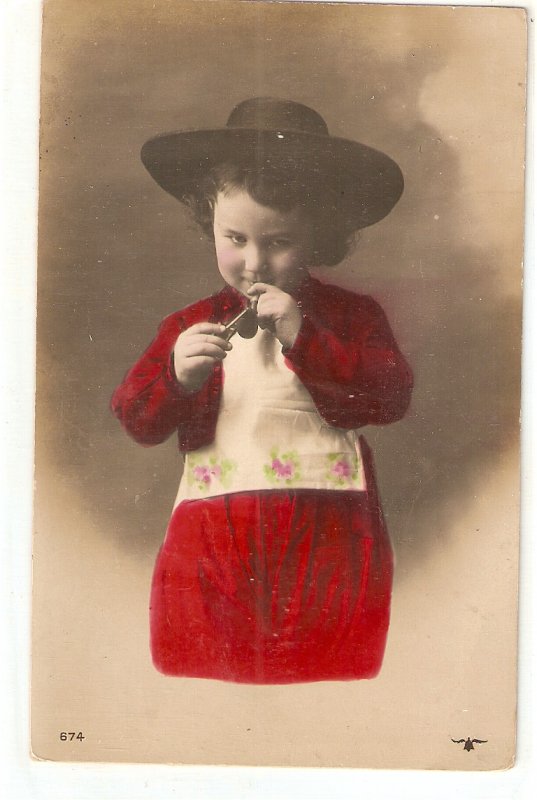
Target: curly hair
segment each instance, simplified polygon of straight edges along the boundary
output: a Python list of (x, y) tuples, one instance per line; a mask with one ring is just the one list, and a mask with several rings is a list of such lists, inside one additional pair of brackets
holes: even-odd
[(182, 201), (190, 211), (195, 221), (209, 238), (213, 240), (213, 225), (214, 209), (218, 193), (226, 194), (238, 189), (245, 190), (253, 200), (262, 205), (284, 212), (300, 207), (312, 219), (314, 234), (312, 267), (335, 266), (343, 260), (355, 241), (356, 223), (345, 211), (345, 207), (337, 187), (323, 175), (301, 170), (294, 165), (275, 164), (271, 161), (260, 164), (237, 162), (222, 163), (213, 167), (193, 190), (183, 196)]

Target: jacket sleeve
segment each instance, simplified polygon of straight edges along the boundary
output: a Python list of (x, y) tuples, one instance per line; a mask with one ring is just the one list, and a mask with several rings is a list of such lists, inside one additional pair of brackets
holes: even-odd
[(187, 393), (176, 380), (171, 359), (177, 336), (189, 325), (176, 314), (164, 320), (160, 326), (157, 335), (114, 392), (111, 401), (111, 409), (127, 432), (138, 442), (145, 445), (154, 445), (162, 442), (191, 417), (195, 403), (199, 402), (198, 393)]
[(300, 332), (292, 348), (283, 351), (288, 364), (309, 391), (321, 416), (332, 425), (343, 428), (356, 428), (370, 424), (386, 424), (402, 419), (409, 405), (413, 383), (412, 372), (399, 349), (384, 313), (380, 307), (372, 298), (355, 296), (356, 302), (350, 303), (347, 296), (345, 303), (339, 302), (339, 313), (330, 321), (327, 316), (305, 311)]

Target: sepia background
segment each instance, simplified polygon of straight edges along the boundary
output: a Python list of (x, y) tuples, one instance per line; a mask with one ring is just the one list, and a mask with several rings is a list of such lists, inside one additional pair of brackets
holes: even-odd
[[(482, 769), (508, 767), (514, 752), (518, 506), (518, 439), (526, 18), (521, 10), (226, 2), (94, 1), (46, 0), (43, 29), (38, 301), (36, 504), (34, 548), (33, 753), (44, 759)], [(151, 338), (163, 316), (220, 287), (211, 250), (174, 200), (153, 183), (139, 161), (140, 145), (155, 133), (186, 127), (218, 127), (238, 101), (256, 95), (287, 97), (313, 106), (325, 117), (331, 133), (361, 140), (392, 155), (407, 179), (404, 197), (386, 220), (364, 231), (346, 263), (318, 275), (379, 299), (415, 372), (416, 388), (410, 413), (397, 425), (364, 431), (375, 450), (380, 487), (397, 558), (392, 623), (383, 671), (375, 681), (258, 687), (163, 677), (149, 660), (147, 605), (152, 570), (176, 491), (181, 465), (174, 440), (150, 450), (131, 443), (108, 412), (112, 390)], [(469, 754), (450, 740), (469, 736), (488, 741)], [(65, 744), (58, 738), (61, 730), (82, 731), (86, 739)]]

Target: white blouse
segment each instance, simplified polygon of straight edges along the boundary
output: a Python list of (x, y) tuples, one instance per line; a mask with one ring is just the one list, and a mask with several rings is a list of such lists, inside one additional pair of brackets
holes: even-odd
[(254, 339), (244, 339), (236, 335), (232, 341), (233, 347), (223, 362), (223, 388), (214, 442), (187, 454), (175, 506), (184, 500), (205, 498), (228, 493), (280, 489), (312, 489), (338, 491), (365, 491), (366, 485), (356, 431), (332, 427), (321, 418), (308, 391), (285, 362), (280, 343), (270, 332), (259, 329)]

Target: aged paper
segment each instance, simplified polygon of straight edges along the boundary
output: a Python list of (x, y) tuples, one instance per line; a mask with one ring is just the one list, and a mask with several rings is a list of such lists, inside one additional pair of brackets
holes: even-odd
[[(32, 748), (35, 757), (52, 760), (482, 770), (510, 767), (515, 753), (519, 451), (520, 284), (522, 255), (526, 16), (518, 9), (215, 2), (96, 2), (76, 8), (65, 0), (46, 2), (43, 29), (38, 301), (37, 411), (33, 629)], [(176, 491), (180, 462), (173, 440), (149, 451), (126, 439), (109, 412), (110, 393), (152, 336), (163, 316), (219, 288), (211, 250), (174, 201), (151, 182), (138, 157), (147, 138), (170, 129), (222, 126), (231, 107), (249, 96), (289, 97), (320, 110), (333, 134), (358, 139), (391, 153), (406, 175), (404, 196), (387, 220), (364, 231), (348, 260), (322, 277), (379, 299), (414, 370), (416, 384), (410, 413), (396, 425), (364, 431), (374, 448), (384, 507), (397, 558), (390, 633), (382, 672), (375, 680), (260, 686), (161, 676), (152, 666), (148, 646), (148, 599), (152, 570)]]

